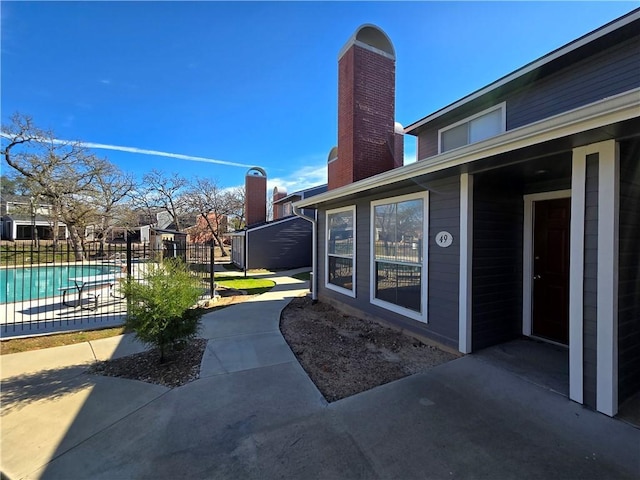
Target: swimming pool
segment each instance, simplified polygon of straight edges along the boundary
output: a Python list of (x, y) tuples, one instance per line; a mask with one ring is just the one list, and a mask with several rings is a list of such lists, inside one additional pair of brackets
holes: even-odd
[(121, 268), (107, 265), (52, 265), (50, 266), (43, 266), (19, 268), (0, 269), (0, 303), (8, 303), (31, 300), (61, 295), (59, 289), (73, 285), (68, 278), (94, 276), (119, 272)]

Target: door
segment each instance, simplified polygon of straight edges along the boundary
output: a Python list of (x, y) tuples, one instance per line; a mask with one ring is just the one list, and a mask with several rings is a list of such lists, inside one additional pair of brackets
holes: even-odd
[(569, 327), (569, 264), (570, 198), (534, 201), (533, 260), (532, 335), (568, 345)]

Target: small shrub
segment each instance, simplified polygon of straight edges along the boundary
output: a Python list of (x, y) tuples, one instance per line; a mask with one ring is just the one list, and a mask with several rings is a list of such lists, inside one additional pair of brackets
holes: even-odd
[(140, 282), (130, 278), (125, 281), (123, 287), (124, 294), (128, 301), (128, 312), (125, 327), (135, 332), (136, 338), (159, 349), (160, 353), (160, 362), (164, 362), (167, 347), (176, 347), (197, 335), (202, 310), (194, 307), (202, 291), (198, 279), (191, 275), (187, 265), (179, 259), (170, 259), (161, 264), (148, 263)]

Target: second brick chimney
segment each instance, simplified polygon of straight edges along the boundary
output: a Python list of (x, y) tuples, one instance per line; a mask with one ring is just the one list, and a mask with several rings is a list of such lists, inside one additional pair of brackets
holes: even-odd
[(283, 205), (276, 204), (277, 201), (287, 196), (287, 190), (281, 187), (274, 187), (273, 192), (272, 202), (273, 208), (273, 220), (277, 220), (284, 217), (284, 209)]

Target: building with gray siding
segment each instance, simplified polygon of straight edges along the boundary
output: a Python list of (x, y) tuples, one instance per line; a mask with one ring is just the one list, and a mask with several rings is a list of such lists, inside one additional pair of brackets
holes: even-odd
[[(373, 157), (395, 151), (392, 107), (384, 117), (349, 120), (355, 125), (374, 125), (366, 136), (340, 120), (342, 115), (368, 115), (368, 93), (354, 88), (345, 63), (358, 59), (354, 66), (370, 60), (385, 67), (384, 79), (395, 69), (395, 51), (388, 36), (374, 25), (361, 26), (339, 52), (339, 142), (347, 142), (352, 156), (329, 161), (329, 191), (295, 203), (296, 208), (316, 209), (314, 232), (317, 244), (314, 296), (350, 312), (365, 315), (450, 346), (466, 354), (524, 336), (562, 346), (568, 351), (569, 398), (613, 417), (621, 403), (640, 391), (640, 127), (640, 10), (635, 10), (408, 126), (404, 132), (417, 137), (418, 162), (344, 180), (362, 169), (348, 164), (366, 158), (376, 165), (391, 165)], [(380, 89), (378, 77), (355, 83), (376, 85), (376, 92), (393, 96), (394, 88)], [(371, 142), (388, 148), (370, 148)], [(372, 76), (378, 69), (365, 69)]]

